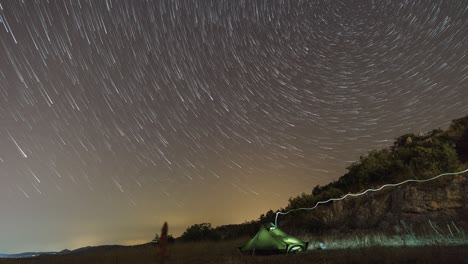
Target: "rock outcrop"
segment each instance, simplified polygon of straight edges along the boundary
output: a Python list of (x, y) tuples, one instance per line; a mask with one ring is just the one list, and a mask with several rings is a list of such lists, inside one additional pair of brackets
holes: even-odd
[(421, 183), (410, 183), (396, 187), (388, 187), (379, 192), (371, 192), (359, 197), (349, 197), (341, 201), (335, 201), (327, 205), (321, 205), (315, 210), (307, 213), (309, 218), (328, 229), (343, 230), (366, 229), (388, 229), (403, 223), (416, 227), (422, 224), (427, 225), (429, 220), (434, 223), (447, 224), (455, 221), (460, 227), (468, 228), (468, 173), (463, 175), (449, 176), (440, 178), (431, 182)]

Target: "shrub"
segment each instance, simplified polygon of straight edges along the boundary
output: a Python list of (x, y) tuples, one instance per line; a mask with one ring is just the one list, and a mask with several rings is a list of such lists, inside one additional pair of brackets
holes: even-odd
[(452, 130), (456, 131), (460, 131), (468, 129), (468, 116), (465, 116), (465, 117), (453, 120), (452, 121), (452, 122), (449, 129)]
[(220, 240), (221, 236), (220, 235), (216, 230), (212, 228), (210, 223), (202, 223), (200, 224), (195, 224), (186, 229), (186, 231), (182, 234), (181, 239), (187, 241), (193, 241), (212, 240)]
[(418, 173), (424, 177), (433, 176), (436, 174), (443, 172), (456, 170), (460, 165), (460, 163), (454, 143), (446, 142), (437, 139), (433, 139), (429, 146), (428, 144), (409, 147), (403, 147), (397, 152), (397, 156), (401, 161), (404, 164), (410, 167), (414, 171)]

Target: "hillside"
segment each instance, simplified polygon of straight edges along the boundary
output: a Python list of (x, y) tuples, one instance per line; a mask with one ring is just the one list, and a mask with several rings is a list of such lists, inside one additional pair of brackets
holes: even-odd
[[(453, 222), (464, 228), (468, 227), (468, 180), (466, 175), (449, 176), (425, 183), (411, 183), (397, 187), (388, 188), (376, 193), (369, 193), (360, 197), (354, 197), (324, 205), (320, 205), (316, 210), (295, 212), (288, 215), (280, 217), (280, 224), (284, 229), (293, 231), (322, 232), (327, 230), (342, 231), (361, 229), (392, 229), (400, 225), (420, 227), (425, 226), (435, 228), (430, 224), (438, 224), (445, 225)], [(348, 167), (348, 172), (337, 180), (325, 186), (316, 186), (310, 194), (303, 194), (290, 200), (285, 210), (303, 207), (313, 207), (317, 202), (332, 198), (337, 198), (349, 193), (354, 193), (380, 186), (387, 183), (397, 183), (407, 179), (427, 179), (442, 173), (460, 171), (467, 168), (468, 154), (468, 117), (453, 120), (449, 128), (445, 131), (437, 129), (427, 133), (413, 134), (407, 134), (397, 138), (391, 147), (376, 151), (372, 151), (366, 156), (361, 157), (359, 161)], [(260, 221), (273, 221), (275, 212), (271, 211), (260, 217)]]
[[(412, 183), (394, 188), (389, 188), (377, 193), (370, 193), (358, 198), (350, 198), (319, 206), (315, 211), (300, 211), (279, 217), (279, 224), (283, 229), (293, 233), (318, 233), (332, 231), (349, 231), (367, 229), (380, 229), (386, 231), (397, 228), (401, 225), (413, 227), (436, 228), (437, 224), (455, 223), (463, 228), (468, 227), (468, 186), (467, 179), (466, 175), (444, 177), (427, 183)], [(448, 130), (435, 129), (427, 133), (407, 134), (398, 137), (392, 146), (384, 149), (372, 151), (347, 168), (348, 172), (335, 181), (323, 186), (317, 186), (309, 193), (305, 193), (290, 199), (287, 207), (278, 210), (282, 211), (304, 207), (312, 207), (319, 201), (341, 197), (346, 194), (360, 192), (369, 188), (374, 188), (389, 183), (396, 183), (409, 179), (427, 179), (442, 173), (460, 171), (468, 168), (468, 116), (453, 120)], [(260, 223), (274, 222), (276, 210), (270, 210), (257, 220), (238, 225), (221, 226), (214, 229), (223, 238), (230, 238), (242, 235), (254, 235)]]

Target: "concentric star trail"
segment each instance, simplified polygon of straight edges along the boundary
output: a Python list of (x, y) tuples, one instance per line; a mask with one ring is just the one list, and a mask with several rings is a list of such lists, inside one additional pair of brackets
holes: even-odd
[[(191, 224), (209, 222), (214, 226), (249, 221), (269, 210), (283, 207), (289, 198), (335, 180), (342, 175), (350, 164), (372, 150), (388, 147), (399, 135), (449, 127), (450, 121), (468, 114), (468, 45), (466, 0), (167, 0), (0, 0), (0, 251), (59, 250), (90, 245), (143, 242), (167, 221), (174, 236), (181, 235)], [(25, 240), (33, 231), (36, 238)]]

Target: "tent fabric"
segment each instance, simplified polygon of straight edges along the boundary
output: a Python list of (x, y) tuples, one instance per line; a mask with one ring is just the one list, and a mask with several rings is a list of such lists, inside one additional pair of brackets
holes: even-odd
[(242, 247), (240, 249), (242, 253), (261, 254), (288, 253), (295, 252), (299, 251), (306, 250), (309, 242), (304, 242), (297, 238), (288, 235), (279, 229), (272, 223), (268, 223), (261, 226), (260, 229), (256, 235)]

